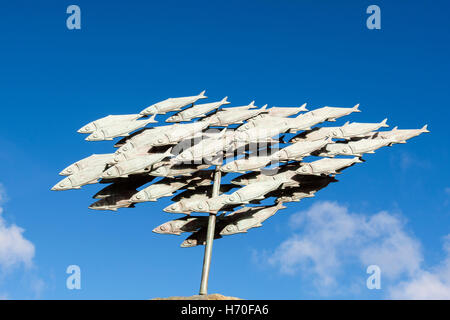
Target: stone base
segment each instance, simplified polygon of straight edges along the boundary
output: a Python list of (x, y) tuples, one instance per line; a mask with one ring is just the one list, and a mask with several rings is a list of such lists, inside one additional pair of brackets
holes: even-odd
[(211, 294), (207, 295), (195, 295), (187, 297), (181, 296), (176, 296), (164, 298), (155, 298), (151, 300), (242, 300), (242, 299), (235, 297), (224, 296), (220, 294)]

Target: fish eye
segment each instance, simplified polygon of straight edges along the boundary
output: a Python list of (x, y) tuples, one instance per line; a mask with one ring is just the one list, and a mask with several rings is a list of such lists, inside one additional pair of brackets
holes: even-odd
[(125, 146), (123, 149), (123, 151), (127, 151), (129, 149)]
[(163, 139), (158, 139), (158, 142), (161, 143), (163, 142)]
[(333, 131), (332, 135), (335, 136), (337, 136), (337, 132), (335, 131)]
[(72, 169), (67, 169), (67, 172), (71, 173), (72, 171)]
[(304, 167), (300, 170), (303, 172), (306, 172), (306, 167)]
[(91, 127), (87, 126), (85, 128), (86, 132), (88, 130), (90, 130), (90, 128)]
[(199, 209), (202, 209), (203, 207), (202, 203), (201, 205), (200, 203), (198, 206)]
[(177, 209), (176, 208), (176, 205), (174, 205), (170, 208), (173, 210)]
[(61, 182), (59, 186), (61, 187), (64, 187), (65, 185), (65, 183), (63, 182), (62, 183)]
[(346, 148), (344, 148), (343, 151), (344, 153), (348, 153), (350, 151)]
[(161, 226), (160, 229), (161, 231), (165, 231), (166, 229), (166, 227), (165, 226)]
[(108, 170), (107, 175), (111, 176), (112, 174), (110, 170), (109, 172)]
[(136, 199), (141, 199), (141, 195), (139, 193), (137, 196), (136, 194)]
[(188, 156), (186, 154), (182, 154), (182, 157), (185, 158)]
[(227, 228), (227, 231), (232, 231), (233, 230), (233, 226), (231, 225), (230, 224)]

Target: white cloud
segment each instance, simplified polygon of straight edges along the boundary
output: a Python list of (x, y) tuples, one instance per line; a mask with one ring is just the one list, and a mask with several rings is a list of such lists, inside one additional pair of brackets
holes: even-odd
[(369, 265), (378, 265), (382, 272), (382, 285), (385, 289), (386, 297), (392, 299), (450, 299), (450, 235), (446, 236), (444, 246), (446, 257), (441, 263), (431, 268), (422, 268), (423, 258), (421, 244), (406, 228), (404, 219), (398, 215), (394, 215), (384, 211), (371, 215), (350, 212), (348, 208), (335, 202), (317, 202), (307, 210), (294, 214), (290, 220), (294, 233), (266, 257), (269, 264), (278, 268), (281, 273), (293, 275), (299, 271), (305, 282), (311, 281), (318, 294), (326, 295), (330, 292), (341, 293), (346, 290), (349, 295), (358, 291), (354, 286), (355, 282), (365, 287), (365, 282), (362, 275), (358, 278), (353, 272), (361, 273)]
[(412, 278), (406, 281), (403, 281), (396, 285), (391, 287), (389, 291), (390, 298), (395, 299), (450, 299), (450, 234), (445, 237), (444, 248), (446, 252), (446, 258), (438, 265), (427, 271), (421, 270), (415, 274)]
[(391, 164), (396, 167), (400, 167), (401, 170), (405, 171), (414, 167), (426, 169), (431, 167), (431, 166), (430, 162), (425, 159), (420, 158), (418, 155), (407, 152), (401, 152), (400, 154), (392, 155), (391, 158)]
[(300, 270), (312, 277), (314, 283), (320, 290), (333, 288), (337, 286), (337, 279), (344, 270), (344, 266), (356, 263), (362, 269), (372, 264), (378, 265), (386, 278), (393, 279), (402, 275), (412, 275), (419, 269), (422, 258), (420, 251), (420, 244), (404, 230), (404, 222), (400, 217), (392, 215), (386, 212), (381, 212), (371, 216), (349, 212), (347, 208), (335, 202), (316, 202), (310, 209), (293, 215), (291, 221), (294, 228), (300, 229), (300, 233), (295, 233), (281, 244), (268, 258), (269, 263), (278, 267), (282, 273), (293, 274)]
[(7, 198), (3, 187), (0, 183), (0, 269), (5, 271), (22, 264), (29, 268), (32, 264), (32, 260), (35, 253), (35, 248), (33, 243), (26, 239), (23, 235), (24, 229), (14, 224), (8, 225), (3, 216), (2, 217), (3, 209), (1, 206)]

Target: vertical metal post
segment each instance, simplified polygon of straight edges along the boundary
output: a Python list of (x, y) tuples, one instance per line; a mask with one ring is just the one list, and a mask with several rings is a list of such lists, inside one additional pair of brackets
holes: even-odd
[[(199, 295), (207, 295), (208, 281), (211, 259), (213, 242), (214, 238), (216, 219), (216, 213), (210, 213), (208, 223), (205, 248), (201, 281)], [(221, 182), (221, 176), (220, 165), (217, 165), (215, 171), (213, 188), (212, 197), (215, 197), (219, 195), (220, 186)]]

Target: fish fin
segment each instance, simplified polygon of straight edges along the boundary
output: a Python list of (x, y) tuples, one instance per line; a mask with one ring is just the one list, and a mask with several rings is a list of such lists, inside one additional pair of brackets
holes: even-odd
[(147, 121), (147, 123), (156, 123), (159, 122), (155, 120), (155, 118), (157, 114), (156, 113), (152, 115)]
[(283, 209), (287, 208), (287, 207), (283, 205), (283, 201), (279, 201), (276, 206), (278, 209)]
[(353, 112), (361, 112), (361, 110), (359, 110), (359, 108), (360, 104), (357, 104), (352, 108)]
[(307, 103), (304, 103), (303, 105), (299, 107), (299, 111), (308, 111), (308, 109), (306, 107)]
[(231, 103), (227, 100), (228, 98), (228, 96), (225, 96), (221, 101), (222, 104), (229, 104)]
[(172, 156), (172, 152), (171, 154), (172, 148), (170, 148), (167, 150), (166, 151), (164, 154), (166, 157), (171, 156)]

